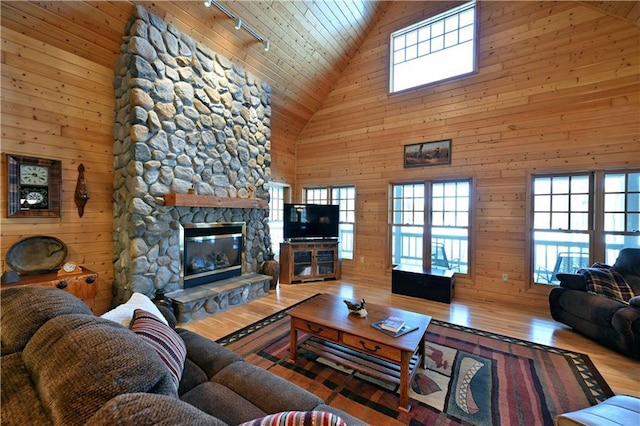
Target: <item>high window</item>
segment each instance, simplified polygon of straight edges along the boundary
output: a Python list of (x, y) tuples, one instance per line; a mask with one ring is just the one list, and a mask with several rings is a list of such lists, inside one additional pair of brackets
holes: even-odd
[(620, 250), (624, 247), (640, 247), (640, 171), (633, 170), (626, 172), (613, 172), (603, 171), (567, 174), (540, 175), (532, 177), (532, 278), (535, 283), (558, 284), (557, 273), (573, 273), (581, 268), (589, 266), (596, 261), (613, 264)]
[(391, 202), (390, 227), (392, 264), (410, 264), (454, 270), (464, 274), (468, 273), (469, 261), (470, 209), (470, 180), (454, 180), (448, 181), (404, 183), (391, 185)]
[(311, 204), (332, 204), (339, 205), (339, 246), (342, 259), (353, 259), (354, 253), (355, 208), (355, 186), (337, 186), (335, 187), (307, 188), (303, 189), (303, 194), (305, 202)]
[(476, 50), (476, 6), (474, 0), (418, 23), (392, 33), (390, 41), (390, 89), (391, 93), (471, 73), (477, 69)]

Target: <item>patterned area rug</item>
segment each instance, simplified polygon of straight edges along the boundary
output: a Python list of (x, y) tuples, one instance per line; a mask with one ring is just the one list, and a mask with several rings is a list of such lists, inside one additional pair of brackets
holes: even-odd
[[(594, 405), (614, 394), (586, 355), (434, 320), (428, 328), (426, 351), (428, 357), (427, 368), (419, 370), (411, 384), (410, 399), (411, 409), (409, 413), (398, 410), (399, 393), (396, 385), (367, 376), (300, 349), (297, 362), (293, 365), (289, 360), (289, 343), (290, 321), (284, 310), (217, 341), (244, 356), (247, 361), (266, 369), (306, 389), (324, 399), (327, 404), (343, 410), (373, 425), (407, 424), (412, 425), (552, 425), (554, 415)], [(300, 341), (314, 337), (304, 334), (298, 337)]]

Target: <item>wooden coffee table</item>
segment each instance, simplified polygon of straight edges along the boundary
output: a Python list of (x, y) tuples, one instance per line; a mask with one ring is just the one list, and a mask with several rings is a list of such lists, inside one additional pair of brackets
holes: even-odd
[[(430, 316), (394, 308), (366, 303), (368, 317), (363, 318), (349, 314), (343, 298), (323, 293), (294, 307), (287, 312), (291, 318), (291, 344), (290, 353), (292, 362), (296, 362), (298, 347), (298, 332), (315, 336), (320, 339), (305, 339), (299, 347), (345, 366), (350, 367), (372, 376), (400, 385), (400, 394), (399, 409), (409, 412), (408, 393), (410, 384), (419, 367), (425, 364), (425, 341), (426, 331), (431, 320)], [(370, 325), (389, 316), (396, 316), (404, 318), (408, 324), (418, 326), (418, 329), (398, 337), (392, 337), (375, 328)]]

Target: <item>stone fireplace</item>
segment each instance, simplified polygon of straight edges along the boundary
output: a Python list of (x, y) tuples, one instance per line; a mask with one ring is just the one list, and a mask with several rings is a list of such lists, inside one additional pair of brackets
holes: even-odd
[[(174, 299), (179, 320), (185, 322), (268, 293), (270, 278), (257, 272), (271, 244), (268, 225), (268, 186), (270, 179), (270, 146), (271, 88), (257, 78), (141, 7), (135, 5), (132, 17), (125, 28), (120, 55), (116, 63), (114, 86), (116, 105), (114, 117), (114, 304), (124, 303), (134, 291), (153, 297), (158, 289)], [(204, 229), (218, 229), (220, 224), (242, 223), (241, 251), (233, 267), (220, 275), (217, 271), (232, 255), (216, 248), (213, 253), (200, 253), (209, 243), (197, 243), (187, 251), (195, 254), (189, 261), (180, 248), (185, 233), (197, 239)], [(193, 267), (195, 278), (184, 274), (189, 267)], [(212, 267), (215, 272), (204, 274), (203, 270)]]

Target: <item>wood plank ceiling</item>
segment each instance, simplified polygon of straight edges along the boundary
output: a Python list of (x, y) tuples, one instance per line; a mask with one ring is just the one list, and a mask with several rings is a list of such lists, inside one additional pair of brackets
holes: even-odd
[[(265, 1), (222, 1), (223, 5), (242, 18), (244, 22), (270, 41), (270, 50), (265, 53), (263, 44), (245, 31), (234, 29), (236, 22), (214, 7), (206, 8), (202, 1), (146, 2), (139, 3), (174, 26), (251, 72), (272, 86), (272, 145), (284, 161), (278, 177), (290, 176), (295, 165), (295, 140), (314, 113), (318, 110), (372, 27), (382, 15), (390, 2), (374, 0), (324, 1)], [(97, 1), (33, 2), (2, 2), (2, 25), (96, 63), (113, 69), (120, 47), (123, 28), (131, 13), (133, 2), (124, 1), (106, 2)], [(636, 25), (640, 17), (640, 2), (623, 2), (598, 1), (583, 3)], [(429, 10), (442, 10), (444, 2), (430, 2)], [(387, 55), (385, 48), (380, 50), (380, 55)]]

